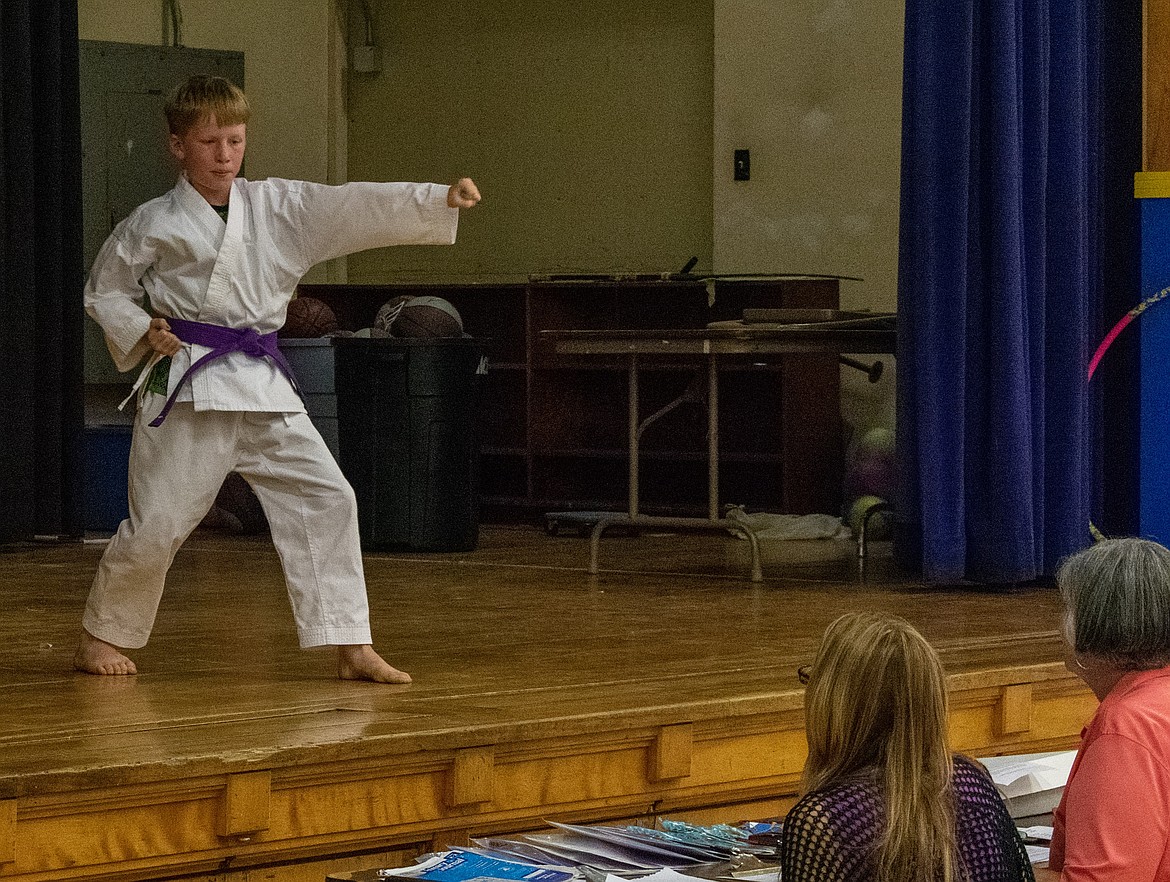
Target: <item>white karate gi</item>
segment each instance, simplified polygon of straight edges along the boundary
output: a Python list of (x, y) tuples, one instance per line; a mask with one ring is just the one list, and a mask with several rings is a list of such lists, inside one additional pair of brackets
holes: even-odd
[[(173, 555), (209, 509), (227, 473), (237, 470), (249, 481), (263, 505), (282, 564), (301, 646), (371, 643), (354, 496), (288, 380), (271, 361), (236, 352), (206, 364), (181, 389), (177, 403), (159, 428), (147, 425), (161, 409), (166, 396), (146, 392), (136, 414), (129, 468), (129, 514), (105, 551), (92, 586), (82, 624), (91, 635), (122, 648), (139, 648), (148, 641)], [(284, 325), (287, 305), (303, 273), (318, 262), (369, 248), (400, 244), (452, 244), (459, 211), (448, 207), (446, 185), (350, 183), (338, 187), (276, 179), (233, 182), (227, 224), (184, 177), (172, 191), (139, 207), (117, 226), (98, 254), (85, 290), (85, 309), (99, 324), (118, 369), (128, 371), (151, 351), (145, 337), (151, 317), (141, 306), (147, 293), (154, 314), (270, 333)], [(170, 365), (170, 392), (191, 363), (210, 350), (186, 343)]]

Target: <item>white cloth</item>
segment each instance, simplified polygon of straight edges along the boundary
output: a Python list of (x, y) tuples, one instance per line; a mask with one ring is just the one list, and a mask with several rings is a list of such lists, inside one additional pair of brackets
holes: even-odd
[[(304, 273), (318, 262), (369, 248), (403, 244), (451, 244), (455, 239), (458, 211), (446, 205), (448, 186), (433, 184), (387, 183), (353, 183), (337, 186), (275, 179), (253, 182), (237, 178), (231, 189), (227, 224), (184, 177), (171, 191), (138, 207), (116, 227), (97, 256), (84, 295), (85, 308), (101, 327), (118, 370), (129, 371), (150, 351), (145, 339), (151, 316), (142, 308), (145, 293), (155, 314), (268, 333), (283, 327), (287, 305)], [(196, 373), (177, 400), (193, 401), (196, 410), (304, 411), (304, 405), (281, 372), (268, 360), (233, 352)], [(169, 383), (175, 384), (191, 363), (210, 350), (187, 344), (172, 360)]]
[(148, 427), (146, 413), (137, 414), (129, 465), (130, 517), (122, 522), (103, 555), (89, 595), (82, 625), (91, 635), (122, 648), (138, 648), (145, 645), (151, 632), (169, 567), (178, 548), (210, 508), (228, 472), (237, 471), (252, 485), (264, 509), (280, 556), (301, 646), (372, 643), (353, 494), (308, 415), (246, 412), (195, 412), (190, 402), (176, 405), (160, 427)]
[(853, 535), (852, 530), (842, 522), (841, 518), (825, 514), (796, 515), (767, 513), (762, 512), (749, 514), (739, 509), (732, 509), (727, 512), (726, 519), (741, 522), (755, 533), (757, 539), (768, 540), (852, 539)]
[[(130, 517), (123, 521), (100, 562), (83, 619), (87, 632), (118, 647), (137, 648), (147, 643), (173, 555), (208, 510), (228, 472), (237, 471), (250, 482), (264, 508), (284, 570), (301, 646), (371, 643), (354, 495), (287, 379), (270, 361), (234, 352), (207, 365), (196, 374), (161, 427), (147, 425), (164, 404), (165, 395), (148, 393), (136, 417), (129, 468)], [(363, 249), (398, 244), (449, 244), (454, 241), (458, 212), (446, 205), (447, 187), (434, 184), (348, 184), (336, 187), (275, 179), (258, 182), (236, 179), (231, 190), (227, 224), (183, 177), (172, 191), (139, 207), (117, 226), (97, 257), (84, 293), (87, 312), (100, 324), (118, 369), (131, 370), (149, 350), (145, 337), (151, 317), (142, 306), (146, 295), (155, 314), (269, 333), (282, 327), (288, 303), (301, 276), (317, 262)], [(170, 386), (208, 349), (187, 344), (171, 361)]]

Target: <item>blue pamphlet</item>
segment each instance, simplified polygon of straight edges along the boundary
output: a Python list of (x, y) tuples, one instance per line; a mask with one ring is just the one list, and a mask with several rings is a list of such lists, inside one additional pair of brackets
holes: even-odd
[(567, 882), (573, 878), (573, 873), (502, 860), (453, 849), (436, 863), (410, 875), (433, 882), (468, 882), (468, 880), (484, 878), (511, 880), (522, 880), (526, 882)]

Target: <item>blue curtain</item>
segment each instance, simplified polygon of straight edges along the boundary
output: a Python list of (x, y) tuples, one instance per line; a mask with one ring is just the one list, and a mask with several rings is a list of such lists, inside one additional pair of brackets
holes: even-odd
[(1088, 544), (1093, 473), (1093, 425), (1084, 374), (1101, 301), (1099, 72), (1100, 0), (908, 0), (906, 10), (899, 273), (898, 454), (902, 479), (895, 553), (933, 582), (1019, 583), (1050, 575), (1062, 557)]
[(0, 0), (0, 243), (0, 499), (0, 542), (27, 539), (37, 535), (81, 535), (83, 528), (83, 489), (82, 282), (81, 154), (77, 12), (75, 0)]

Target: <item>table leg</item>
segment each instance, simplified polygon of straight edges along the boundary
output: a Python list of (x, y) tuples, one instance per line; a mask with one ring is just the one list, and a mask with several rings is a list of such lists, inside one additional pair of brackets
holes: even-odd
[(716, 357), (709, 353), (708, 358), (708, 518), (714, 521), (719, 519), (719, 435), (718, 378), (716, 364)]
[(667, 528), (720, 527), (747, 539), (751, 547), (752, 566), (751, 577), (753, 582), (762, 582), (761, 556), (758, 539), (754, 532), (744, 524), (732, 524), (719, 516), (719, 433), (718, 374), (715, 354), (709, 354), (707, 359), (708, 377), (708, 519), (640, 517), (639, 512), (639, 441), (640, 437), (638, 359), (636, 353), (629, 353), (628, 419), (629, 473), (628, 517), (614, 514), (599, 517), (591, 532), (589, 573), (596, 576), (599, 572), (600, 541), (604, 532), (615, 523), (627, 522), (632, 528), (641, 524)]
[(638, 372), (638, 359), (636, 354), (630, 354), (628, 402), (629, 412), (628, 423), (629, 471), (628, 490), (628, 512), (631, 518), (638, 516), (639, 504), (639, 399)]
[(740, 534), (750, 543), (751, 559), (751, 581), (758, 582), (763, 582), (761, 556), (758, 538), (754, 532), (745, 525), (739, 524), (732, 524), (728, 522), (726, 529), (733, 534)]
[(595, 525), (591, 533), (590, 544), (590, 552), (589, 573), (596, 576), (599, 572), (599, 549), (601, 536), (608, 524), (604, 519), (600, 519)]

